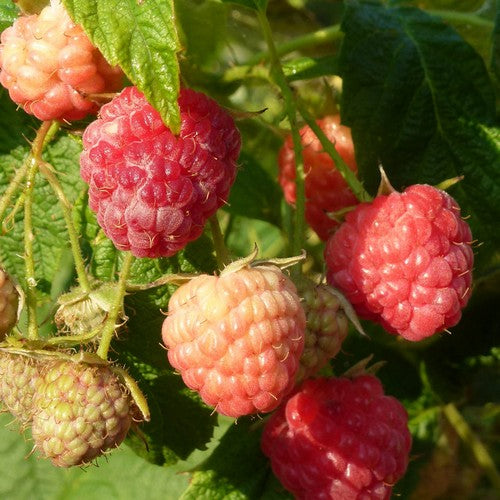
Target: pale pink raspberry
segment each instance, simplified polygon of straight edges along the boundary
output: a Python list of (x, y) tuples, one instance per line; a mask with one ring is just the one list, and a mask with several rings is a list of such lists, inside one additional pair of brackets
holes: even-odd
[(7, 89), (12, 100), (26, 111), (41, 120), (77, 120), (97, 111), (98, 105), (85, 97), (88, 94), (116, 91), (120, 88), (123, 74), (119, 68), (110, 66), (97, 48), (93, 46), (81, 27), (73, 22), (59, 0), (54, 0), (37, 15), (23, 15), (2, 33), (0, 40), (0, 83)]
[(172, 366), (178, 370), (187, 386), (199, 392), (203, 400), (222, 414), (234, 417), (261, 412), (268, 412), (277, 407), (284, 396), (292, 389), (304, 343), (305, 316), (293, 283), (276, 266), (257, 266), (245, 268), (219, 276), (201, 275), (179, 288), (170, 298), (168, 315), (164, 321), (162, 331), (163, 340), (168, 349), (168, 358)]

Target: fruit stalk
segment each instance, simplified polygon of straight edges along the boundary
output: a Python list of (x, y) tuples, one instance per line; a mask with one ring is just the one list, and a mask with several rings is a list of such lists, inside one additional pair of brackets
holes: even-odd
[[(300, 254), (303, 246), (305, 231), (305, 203), (304, 164), (302, 152), (302, 144), (296, 117), (296, 106), (293, 93), (287, 82), (272, 35), (272, 31), (264, 9), (258, 9), (257, 14), (260, 25), (268, 47), (272, 69), (272, 75), (276, 84), (279, 86), (284, 99), (286, 111), (290, 124), (295, 156), (296, 172), (296, 199), (295, 224), (291, 248), (291, 254), (296, 255)], [(296, 275), (300, 275), (301, 270), (301, 266), (294, 266), (291, 271)]]
[(39, 166), (40, 170), (50, 185), (59, 200), (63, 213), (68, 233), (78, 279), (82, 292), (87, 293), (91, 290), (89, 279), (86, 272), (85, 265), (80, 248), (77, 231), (73, 222), (72, 213), (72, 207), (67, 198), (50, 164), (44, 161), (40, 161)]
[(336, 149), (333, 143), (328, 138), (315, 120), (305, 108), (304, 106), (297, 102), (297, 108), (305, 121), (315, 134), (326, 152), (334, 160), (336, 169), (340, 172), (342, 176), (353, 192), (356, 197), (360, 202), (371, 201), (372, 197), (368, 194), (354, 172), (348, 167)]
[[(276, 53), (280, 56), (285, 55), (298, 50), (312, 47), (341, 39), (343, 34), (340, 28), (340, 24), (336, 24), (292, 39), (276, 46)], [(260, 52), (256, 54), (246, 62), (247, 66), (255, 65), (260, 63), (271, 57), (271, 50), (268, 51)]]
[(32, 211), (34, 183), (45, 141), (52, 126), (52, 121), (45, 121), (41, 125), (33, 142), (31, 154), (27, 163), (27, 170), (25, 188), (24, 219), (25, 270), (26, 288), (26, 301), (28, 321), (28, 338), (35, 340), (38, 338), (38, 329), (36, 313), (37, 306), (36, 291), (37, 282), (35, 275), (35, 270), (33, 244), (34, 238), (33, 230)]
[(215, 214), (209, 218), (210, 225), (215, 251), (218, 267), (221, 271), (225, 266), (231, 262), (229, 254), (226, 246), (224, 241), (224, 237), (216, 214)]
[(97, 352), (98, 356), (107, 361), (107, 356), (111, 342), (117, 326), (116, 323), (119, 316), (123, 308), (123, 302), (126, 291), (127, 278), (128, 278), (132, 264), (135, 258), (130, 252), (125, 252), (119, 279), (117, 285), (116, 296), (110, 310), (102, 331), (101, 338)]

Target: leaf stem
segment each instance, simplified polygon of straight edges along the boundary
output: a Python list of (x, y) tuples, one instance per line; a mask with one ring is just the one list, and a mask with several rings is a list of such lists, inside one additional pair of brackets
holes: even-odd
[[(295, 224), (291, 247), (291, 251), (292, 255), (299, 255), (303, 247), (305, 236), (305, 197), (304, 174), (304, 167), (301, 138), (296, 117), (296, 106), (293, 93), (287, 82), (275, 44), (273, 39), (272, 30), (264, 10), (258, 9), (257, 14), (260, 25), (267, 44), (271, 63), (271, 72), (275, 82), (280, 88), (285, 104), (286, 111), (290, 124), (295, 157), (296, 175), (296, 199)], [(292, 272), (297, 275), (301, 273), (301, 265), (293, 266)]]
[(349, 168), (337, 151), (333, 143), (328, 138), (314, 119), (302, 104), (297, 104), (300, 113), (305, 121), (318, 138), (325, 152), (334, 160), (336, 169), (340, 172), (342, 176), (360, 202), (369, 201), (373, 198), (366, 191), (354, 172)]
[[(282, 56), (295, 51), (339, 40), (344, 36), (340, 29), (340, 25), (336, 24), (295, 38), (291, 40), (275, 46), (275, 51), (278, 56)], [(256, 54), (244, 64), (250, 66), (261, 63), (268, 59), (272, 59), (272, 52), (269, 48), (268, 51), (264, 51)]]
[(135, 258), (130, 252), (126, 252), (124, 257), (117, 285), (116, 295), (112, 304), (101, 334), (101, 338), (97, 352), (98, 356), (107, 361), (107, 357), (113, 336), (117, 327), (117, 321), (123, 309), (123, 304), (126, 291), (127, 280), (133, 263)]
[(446, 417), (457, 433), (463, 441), (470, 449), (480, 467), (481, 467), (489, 478), (494, 487), (500, 491), (500, 473), (496, 468), (495, 463), (492, 458), (487, 449), (484, 445), (474, 433), (466, 421), (453, 403), (449, 403), (443, 407), (443, 412)]
[(34, 340), (39, 338), (37, 319), (37, 305), (36, 288), (37, 284), (35, 270), (33, 243), (34, 239), (33, 226), (33, 195), (35, 179), (44, 144), (52, 125), (52, 121), (44, 121), (40, 127), (32, 144), (31, 153), (27, 162), (27, 168), (25, 184), (24, 223), (25, 268), (26, 290), (26, 300), (28, 323), (28, 338)]
[(231, 262), (231, 260), (227, 248), (225, 244), (224, 238), (218, 219), (217, 214), (215, 214), (209, 218), (210, 225), (216, 256), (218, 267), (220, 271)]
[(65, 220), (68, 233), (76, 271), (81, 289), (85, 293), (89, 293), (91, 289), (90, 282), (85, 268), (85, 264), (83, 259), (79, 242), (78, 234), (75, 227), (72, 216), (72, 207), (67, 198), (57, 177), (54, 173), (53, 168), (49, 163), (42, 161), (38, 164), (41, 172), (49, 183), (52, 189), (55, 193), (60, 203)]

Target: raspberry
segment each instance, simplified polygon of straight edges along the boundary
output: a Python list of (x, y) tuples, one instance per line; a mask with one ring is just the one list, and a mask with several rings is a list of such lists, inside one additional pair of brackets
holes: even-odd
[(181, 113), (181, 131), (177, 137), (164, 125), (158, 113), (135, 87), (129, 87), (102, 108), (99, 119), (90, 124), (83, 136), (84, 150), (81, 157), (81, 175), (89, 185), (89, 207), (97, 213), (98, 222), (106, 234), (120, 250), (130, 250), (136, 257), (169, 257), (201, 235), (206, 220), (226, 201), (236, 174), (236, 163), (240, 147), (240, 136), (231, 117), (213, 100), (201, 93), (186, 89), (182, 89), (178, 101)]
[[(338, 223), (327, 215), (328, 212), (335, 212), (358, 203), (356, 198), (337, 169), (331, 157), (324, 152), (320, 142), (309, 126), (304, 126), (300, 132), (302, 140), (305, 178), (306, 214), (306, 220), (322, 240), (326, 240), (331, 232), (337, 227)], [(330, 141), (334, 143), (337, 151), (352, 171), (357, 172), (357, 168), (354, 155), (354, 148), (350, 128), (340, 125), (340, 117), (335, 115), (316, 121)], [(294, 204), (296, 200), (295, 181), (295, 157), (292, 137), (289, 135), (280, 151), (278, 159), (279, 171), (279, 181), (283, 189), (286, 201), (290, 204)]]
[(178, 370), (187, 386), (199, 392), (205, 403), (216, 408), (219, 413), (233, 417), (260, 412), (268, 412), (277, 407), (284, 395), (292, 389), (304, 340), (305, 316), (293, 283), (276, 266), (258, 266), (244, 268), (218, 276), (200, 275), (178, 289), (170, 298), (168, 315), (163, 324), (162, 333), (163, 340), (168, 349), (168, 358), (172, 366)]
[(87, 94), (114, 91), (121, 87), (122, 73), (120, 69), (109, 65), (97, 48), (93, 46), (81, 27), (73, 22), (59, 0), (53, 0), (38, 14), (21, 16), (8, 28), (2, 34), (0, 40), (0, 82), (9, 92), (11, 99), (26, 111), (41, 120), (77, 120), (97, 111), (98, 106), (84, 96)]
[(19, 294), (14, 284), (8, 274), (4, 270), (0, 268), (0, 341), (5, 339), (6, 334), (8, 333), (17, 322), (18, 316)]
[(352, 380), (347, 378), (320, 378), (307, 380), (271, 417), (264, 429), (261, 444), (263, 452), (270, 458), (273, 471), (285, 487), (294, 494), (297, 499), (389, 499), (392, 487), (406, 472), (411, 444), (411, 437), (407, 424), (408, 417), (404, 407), (393, 397), (384, 395), (380, 381), (372, 375), (361, 375)]
[(377, 196), (371, 203), (364, 203), (348, 214), (344, 223), (328, 241), (325, 251), (325, 258), (328, 269), (327, 278), (332, 285), (341, 289), (353, 305), (360, 317), (378, 322), (389, 332), (399, 334), (410, 341), (417, 341), (458, 323), (461, 316), (461, 309), (467, 304), (471, 291), (473, 256), (471, 245), (472, 238), (469, 226), (461, 219), (459, 207), (453, 198), (446, 193), (428, 185), (413, 185), (403, 192)]
[(59, 360), (52, 363), (43, 370), (37, 383), (33, 403), (32, 432), (36, 448), (56, 466), (67, 467), (86, 464), (109, 449), (116, 447), (123, 441), (131, 425), (133, 404), (129, 395), (119, 380), (108, 366), (87, 364), (64, 360)]
[(338, 297), (328, 285), (316, 285), (311, 282), (303, 282), (298, 285), (299, 295), (303, 298), (302, 305), (306, 314), (305, 346), (301, 357), (297, 380), (301, 381), (315, 374), (323, 367), (340, 351), (341, 346), (347, 335), (349, 326), (347, 317), (342, 307)]
[(40, 365), (36, 359), (24, 355), (8, 353), (4, 351), (0, 351), (0, 399), (6, 409), (19, 420), (21, 426), (28, 424), (32, 418), (32, 402), (36, 383), (39, 375)]

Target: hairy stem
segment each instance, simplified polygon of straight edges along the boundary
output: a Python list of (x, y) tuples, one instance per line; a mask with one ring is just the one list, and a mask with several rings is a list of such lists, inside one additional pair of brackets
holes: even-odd
[[(295, 225), (292, 240), (291, 249), (292, 255), (299, 255), (303, 248), (305, 232), (305, 197), (304, 174), (304, 165), (302, 151), (302, 144), (296, 117), (296, 106), (293, 93), (287, 82), (275, 44), (273, 39), (272, 30), (269, 24), (265, 11), (259, 9), (257, 13), (260, 25), (268, 47), (269, 55), (272, 67), (272, 75), (275, 82), (280, 89), (285, 103), (286, 111), (290, 124), (295, 156), (296, 176), (296, 198)], [(294, 274), (300, 274), (301, 268), (300, 264), (291, 269)]]
[(40, 170), (49, 183), (52, 189), (55, 193), (60, 203), (65, 220), (78, 279), (81, 288), (84, 293), (90, 292), (91, 288), (89, 279), (85, 268), (85, 264), (83, 259), (79, 242), (78, 234), (75, 227), (72, 216), (72, 207), (67, 198), (55, 174), (51, 165), (46, 162), (40, 162)]
[(52, 127), (53, 123), (49, 121), (45, 121), (41, 125), (33, 142), (30, 156), (27, 162), (27, 168), (25, 185), (24, 218), (25, 273), (26, 285), (26, 301), (28, 324), (28, 338), (34, 340), (39, 337), (37, 319), (37, 305), (36, 288), (37, 284), (35, 272), (34, 251), (33, 244), (34, 240), (33, 225), (33, 195), (35, 179), (44, 145), (48, 134)]
[(116, 330), (118, 318), (123, 310), (124, 304), (124, 299), (126, 291), (127, 280), (135, 257), (129, 252), (125, 253), (117, 285), (116, 294), (101, 334), (101, 338), (97, 352), (98, 356), (107, 361), (107, 357), (112, 339)]

